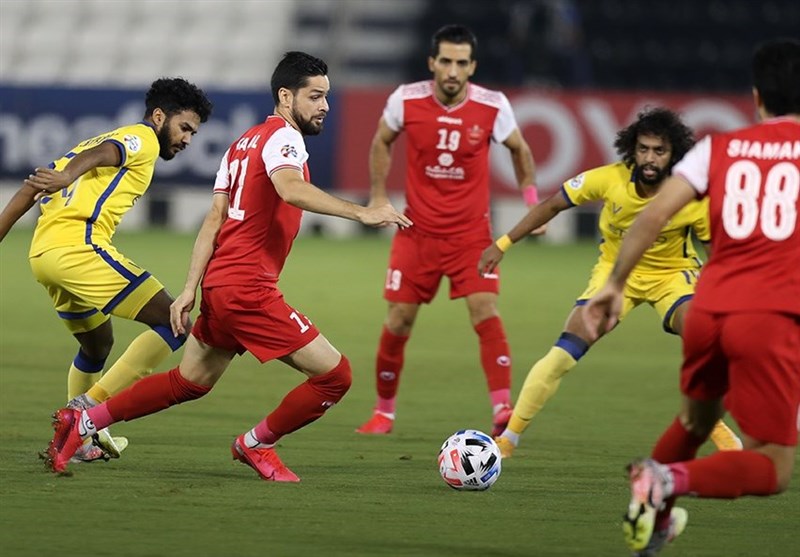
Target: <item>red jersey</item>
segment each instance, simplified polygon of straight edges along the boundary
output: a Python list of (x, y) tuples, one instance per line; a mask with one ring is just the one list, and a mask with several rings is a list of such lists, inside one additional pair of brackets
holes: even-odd
[(234, 285), (252, 285), (259, 282), (276, 283), (300, 226), (302, 210), (286, 203), (278, 194), (269, 178), (272, 173), (282, 168), (294, 168), (303, 173), (305, 180), (309, 180), (307, 161), (308, 157), (302, 135), (279, 116), (269, 116), (266, 121), (251, 128), (230, 146), (223, 158), (214, 184), (214, 192), (229, 195), (228, 217), (218, 235), (216, 246), (203, 278), (203, 287)]
[(800, 201), (800, 122), (785, 117), (772, 119), (747, 128), (709, 136), (698, 142), (674, 168), (672, 172), (683, 176), (697, 191), (699, 196), (710, 197), (711, 240), (712, 250), (709, 262), (703, 267), (693, 304), (710, 312), (775, 311), (800, 315)]
[(389, 128), (397, 132), (405, 130), (407, 134), (406, 199), (406, 214), (414, 223), (417, 230), (433, 236), (451, 236), (489, 229), (489, 157), (490, 141), (503, 143), (517, 127), (510, 103), (503, 93), (468, 84), (466, 98), (456, 105), (448, 107), (439, 102), (434, 94), (434, 85), (431, 80), (399, 86), (389, 98), (382, 115)]

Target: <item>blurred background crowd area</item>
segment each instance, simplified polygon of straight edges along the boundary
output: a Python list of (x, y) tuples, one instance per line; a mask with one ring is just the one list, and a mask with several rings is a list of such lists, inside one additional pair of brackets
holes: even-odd
[(569, 88), (658, 89), (705, 91), (736, 91), (748, 87), (746, 64), (754, 44), (768, 37), (797, 35), (800, 24), (800, 3), (794, 0), (137, 0), (0, 0), (0, 82), (20, 83), (145, 86), (157, 74), (180, 74), (208, 85), (233, 89), (265, 86), (271, 63), (286, 49), (301, 49), (326, 57), (337, 82), (350, 85), (375, 85), (427, 77), (428, 37), (444, 23), (458, 22), (471, 26), (479, 37), (479, 80), (487, 84)]
[[(184, 154), (158, 166), (150, 195), (127, 216), (124, 224), (135, 227), (156, 224), (195, 231), (208, 204), (208, 190), (225, 149), (241, 132), (273, 110), (268, 85), (272, 69), (286, 50), (304, 50), (328, 61), (332, 87), (325, 133), (308, 139), (312, 180), (319, 186), (362, 201), (368, 193), (367, 153), (387, 95), (400, 83), (431, 77), (427, 67), (431, 34), (445, 23), (470, 25), (478, 37), (476, 84), (502, 89), (508, 95), (520, 127), (536, 158), (539, 189), (546, 196), (580, 171), (614, 161), (613, 136), (645, 106), (660, 104), (680, 112), (698, 135), (748, 124), (754, 116), (750, 94), (750, 56), (756, 43), (777, 36), (797, 36), (800, 25), (800, 3), (796, 0), (53, 0), (0, 0), (0, 205), (5, 202), (32, 168), (49, 163), (78, 141), (141, 118), (144, 91), (156, 77), (178, 75), (193, 81), (208, 91), (216, 110)], [(503, 229), (525, 212), (506, 150), (494, 148), (490, 165), (495, 228)], [(596, 206), (563, 213), (551, 226), (547, 238), (554, 241), (595, 234)], [(402, 204), (404, 143), (401, 135), (388, 185)], [(347, 236), (353, 231), (352, 224), (311, 215), (305, 217), (309, 227)]]

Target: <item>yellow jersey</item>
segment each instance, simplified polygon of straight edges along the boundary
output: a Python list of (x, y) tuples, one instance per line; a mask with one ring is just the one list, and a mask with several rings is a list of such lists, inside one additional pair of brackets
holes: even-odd
[(63, 169), (71, 158), (79, 153), (107, 141), (112, 142), (119, 148), (121, 161), (119, 167), (97, 167), (85, 173), (66, 188), (40, 200), (41, 213), (34, 234), (29, 255), (33, 257), (54, 248), (86, 244), (91, 245), (108, 245), (122, 217), (146, 191), (150, 184), (160, 149), (156, 132), (150, 124), (141, 122), (136, 124), (125, 126), (84, 141), (49, 166), (57, 170)]
[[(599, 222), (599, 228), (602, 237), (599, 262), (614, 264), (623, 238), (639, 213), (644, 209), (653, 198), (642, 198), (637, 194), (632, 169), (620, 162), (586, 171), (565, 182), (561, 188), (570, 204), (577, 205), (593, 201), (603, 201)], [(699, 240), (705, 242), (710, 240), (710, 225), (707, 198), (702, 201), (692, 201), (678, 212), (663, 228), (656, 241), (645, 253), (633, 272), (654, 272), (696, 268), (701, 267), (690, 236), (692, 230)]]

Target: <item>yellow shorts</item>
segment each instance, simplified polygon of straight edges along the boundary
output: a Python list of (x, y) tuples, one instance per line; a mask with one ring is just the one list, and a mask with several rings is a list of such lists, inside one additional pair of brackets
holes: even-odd
[(72, 334), (91, 331), (108, 320), (110, 315), (131, 319), (135, 318), (141, 309), (164, 287), (159, 281), (109, 245), (96, 248), (90, 245), (83, 245), (52, 249), (29, 259), (34, 276), (47, 290), (58, 314)]
[[(642, 303), (647, 303), (655, 308), (662, 320), (662, 324), (665, 331), (677, 335), (673, 327), (673, 316), (676, 308), (693, 297), (700, 268), (689, 268), (670, 271), (632, 273), (628, 279), (624, 290), (623, 306), (619, 317), (620, 321), (624, 318), (629, 311)], [(584, 305), (605, 283), (612, 268), (610, 264), (598, 263), (594, 268), (587, 288), (576, 301), (576, 305)]]

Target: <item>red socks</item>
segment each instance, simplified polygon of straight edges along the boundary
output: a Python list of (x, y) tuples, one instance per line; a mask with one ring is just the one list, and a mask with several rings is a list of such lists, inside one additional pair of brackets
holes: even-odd
[(685, 493), (693, 494), (706, 498), (735, 498), (745, 495), (764, 496), (774, 494), (777, 488), (777, 480), (775, 467), (771, 459), (763, 453), (749, 450), (740, 451), (720, 451), (706, 457), (670, 466), (685, 469), (686, 475)]
[(474, 329), (479, 337), (481, 361), (490, 392), (511, 388), (511, 364), (510, 351), (503, 325), (500, 317), (492, 317), (475, 325)]
[[(212, 387), (192, 383), (181, 376), (177, 367), (169, 371), (149, 376), (141, 379), (126, 389), (114, 396), (104, 403), (86, 411), (98, 430), (118, 421), (128, 421), (163, 410), (173, 405), (200, 398), (210, 391)], [(106, 423), (110, 419), (114, 421)]]
[(268, 439), (257, 438), (259, 442), (271, 444), (282, 436), (297, 430), (321, 417), (327, 409), (339, 402), (349, 389), (351, 384), (351, 368), (347, 358), (343, 355), (338, 365), (329, 372), (309, 379), (295, 388), (286, 395), (279, 405), (265, 420), (266, 429), (256, 426), (256, 433), (269, 430)]
[(695, 458), (698, 450), (705, 440), (695, 436), (685, 429), (677, 416), (673, 422), (658, 440), (651, 454), (652, 458), (662, 464), (666, 464), (677, 462), (687, 461)]
[(677, 417), (670, 426), (662, 435), (653, 450), (652, 457), (661, 464), (668, 464), (674, 479), (673, 496), (668, 499), (665, 508), (658, 512), (656, 530), (667, 527), (671, 509), (677, 496), (692, 494), (706, 498), (735, 498), (744, 495), (769, 495), (775, 493), (777, 482), (775, 467), (770, 458), (763, 454), (755, 451), (720, 451), (703, 458), (695, 459), (698, 450), (704, 441), (687, 431)]
[[(481, 362), (490, 392), (509, 392), (511, 385), (511, 367), (510, 352), (505, 332), (500, 317), (492, 317), (477, 324), (474, 328), (479, 337)], [(389, 413), (394, 411), (394, 400), (398, 392), (400, 374), (404, 363), (404, 349), (409, 337), (396, 335), (391, 332), (384, 326), (381, 334), (376, 362), (376, 380), (379, 404), (381, 400), (386, 402), (385, 407), (377, 409)]]
[(376, 361), (376, 381), (378, 396), (383, 399), (394, 399), (398, 389), (400, 375), (404, 361), (404, 349), (409, 337), (396, 335), (392, 333), (384, 326), (381, 333)]
[(734, 498), (744, 495), (769, 495), (775, 493), (777, 486), (777, 479), (774, 465), (769, 457), (756, 451), (720, 451), (706, 457), (695, 459), (697, 451), (704, 441), (689, 433), (677, 418), (659, 440), (653, 451), (652, 456), (658, 462), (670, 465), (675, 480), (674, 495), (694, 494), (708, 498)]
[[(654, 447), (651, 455), (653, 459), (663, 464), (686, 461), (694, 459), (700, 446), (704, 443), (704, 440), (695, 436), (685, 429), (677, 416), (672, 423), (659, 439)], [(667, 499), (665, 507), (657, 513), (656, 528), (658, 530), (668, 527), (670, 514), (675, 501), (674, 496)], [(680, 481), (681, 476), (679, 472), (675, 476), (676, 481)]]

